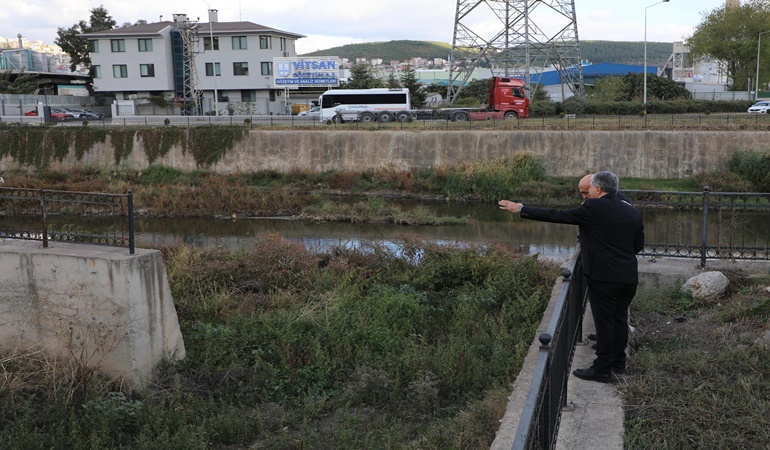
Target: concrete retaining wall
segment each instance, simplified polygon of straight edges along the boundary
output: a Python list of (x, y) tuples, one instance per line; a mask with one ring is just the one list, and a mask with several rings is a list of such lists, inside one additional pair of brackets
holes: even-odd
[[(325, 129), (313, 131), (264, 131), (254, 130), (219, 162), (209, 169), (220, 173), (251, 172), (268, 169), (286, 173), (294, 169), (317, 171), (336, 170), (358, 171), (367, 168), (390, 166), (398, 169), (429, 168), (461, 161), (486, 159), (529, 150), (542, 158), (548, 174), (558, 176), (578, 176), (594, 170), (612, 170), (622, 177), (665, 178), (684, 178), (700, 171), (712, 171), (724, 167), (724, 162), (737, 150), (752, 150), (768, 151), (770, 147), (770, 131), (510, 131), (506, 130), (452, 131), (337, 131)], [(107, 142), (95, 146), (78, 161), (73, 150), (63, 161), (51, 163), (54, 170), (65, 170), (86, 165), (108, 168), (114, 168), (114, 151), (108, 137)], [(156, 163), (184, 170), (197, 169), (194, 157), (177, 146)], [(130, 156), (120, 165), (139, 169), (147, 167), (148, 163), (141, 140), (137, 138)], [(0, 171), (19, 167), (9, 156), (0, 161)]]
[(151, 379), (154, 370), (163, 357), (185, 358), (185, 349), (162, 258), (158, 251), (137, 249), (137, 255), (129, 255), (128, 249), (58, 243), (51, 243), (43, 250), (41, 242), (2, 240), (0, 244), (0, 344), (6, 349), (41, 349), (52, 357), (70, 359), (76, 366), (94, 368), (111, 379), (120, 379), (129, 386), (138, 386)]

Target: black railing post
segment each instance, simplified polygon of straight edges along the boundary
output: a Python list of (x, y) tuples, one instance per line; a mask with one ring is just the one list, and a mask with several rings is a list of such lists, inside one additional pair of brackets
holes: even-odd
[(41, 198), (40, 202), (41, 208), (42, 232), (43, 242), (43, 248), (48, 248), (47, 224), (46, 218), (45, 197), (45, 190), (41, 190)]
[(128, 190), (127, 195), (128, 218), (129, 238), (129, 252), (131, 255), (135, 254), (135, 241), (134, 218), (133, 199), (133, 195), (132, 190)]
[(708, 220), (709, 198), (710, 189), (708, 186), (704, 186), (703, 191), (703, 207), (702, 226), (701, 249), (701, 267), (705, 269), (706, 265), (707, 240), (708, 236), (707, 234), (708, 228)]

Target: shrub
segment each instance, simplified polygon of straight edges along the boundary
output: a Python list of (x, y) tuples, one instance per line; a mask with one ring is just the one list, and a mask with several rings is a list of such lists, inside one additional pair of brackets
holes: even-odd
[(728, 164), (729, 170), (739, 175), (750, 182), (755, 190), (762, 192), (770, 192), (770, 152), (748, 151), (738, 151), (733, 155)]

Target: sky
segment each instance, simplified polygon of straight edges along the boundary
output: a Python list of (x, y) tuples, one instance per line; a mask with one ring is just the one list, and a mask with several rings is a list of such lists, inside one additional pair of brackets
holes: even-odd
[[(346, 44), (398, 40), (421, 40), (452, 43), (457, 0), (180, 0), (5, 0), (0, 11), (0, 37), (14, 37), (20, 33), (28, 39), (53, 43), (58, 27), (68, 28), (80, 20), (88, 20), (91, 8), (102, 5), (119, 24), (145, 19), (149, 22), (171, 19), (173, 14), (186, 13), (190, 19), (208, 23), (208, 9), (218, 9), (219, 22), (247, 21), (307, 36), (297, 42), (296, 51), (300, 54)], [(646, 37), (648, 42), (669, 42), (685, 40), (702, 20), (704, 14), (724, 5), (725, 0), (673, 0), (669, 1), (575, 0), (579, 40), (645, 41), (645, 16), (647, 20)], [(462, 22), (485, 39), (502, 30), (503, 26), (483, 4), (475, 16), (468, 15)], [(551, 21), (558, 29), (559, 17), (549, 12), (533, 20), (547, 34)]]

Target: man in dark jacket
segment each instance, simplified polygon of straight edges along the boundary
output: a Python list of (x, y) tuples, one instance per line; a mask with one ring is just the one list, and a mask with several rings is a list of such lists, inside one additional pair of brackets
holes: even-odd
[(636, 292), (638, 281), (638, 269), (636, 255), (644, 246), (644, 233), (641, 215), (632, 205), (618, 196), (618, 178), (614, 173), (604, 171), (593, 174), (587, 199), (578, 208), (561, 210), (527, 207), (520, 203), (504, 200), (499, 201), (500, 208), (519, 214), (525, 219), (578, 225), (581, 244), (581, 259), (588, 286), (588, 293), (597, 332), (597, 356), (590, 368), (576, 369), (573, 373), (579, 378), (597, 381), (610, 381), (612, 371), (619, 372), (625, 371), (626, 359), (625, 351), (628, 341), (628, 308)]

